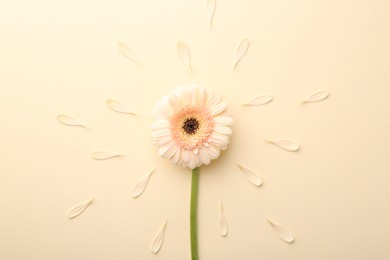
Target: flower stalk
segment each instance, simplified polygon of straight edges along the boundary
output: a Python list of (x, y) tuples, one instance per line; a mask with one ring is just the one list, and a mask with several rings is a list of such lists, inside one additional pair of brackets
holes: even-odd
[(199, 167), (192, 169), (191, 193), (190, 210), (190, 230), (191, 252), (191, 259), (194, 260), (198, 260), (198, 250), (197, 217), (198, 199), (199, 179), (200, 167)]

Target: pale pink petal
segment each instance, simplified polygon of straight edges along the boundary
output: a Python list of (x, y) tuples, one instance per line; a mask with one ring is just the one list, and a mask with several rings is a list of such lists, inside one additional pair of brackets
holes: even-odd
[(182, 149), (177, 149), (174, 155), (171, 160), (173, 160), (171, 161), (175, 164), (178, 164), (180, 159), (180, 150)]
[(217, 95), (212, 97), (211, 98), (207, 103), (207, 105), (210, 109), (211, 108), (215, 106), (221, 101), (222, 97), (221, 95)]
[(191, 153), (190, 157), (190, 161), (188, 162), (188, 166), (190, 169), (194, 169), (196, 166), (196, 160), (197, 156), (192, 153)]
[(182, 149), (182, 158), (184, 163), (189, 163), (189, 162), (191, 158), (192, 153), (191, 151), (186, 149)]
[(214, 121), (216, 124), (225, 125), (229, 125), (233, 124), (233, 118), (226, 116), (216, 116), (215, 118), (214, 116)]
[(215, 147), (216, 146), (211, 145), (210, 146), (205, 148), (207, 152), (210, 156), (211, 159), (215, 159), (218, 158), (219, 154), (220, 154), (220, 150)]
[(163, 146), (173, 141), (171, 135), (169, 135), (167, 136), (162, 138), (157, 141), (156, 139), (156, 142), (158, 146)]
[(227, 135), (231, 135), (232, 133), (232, 131), (230, 127), (228, 127), (221, 125), (218, 124), (214, 126), (214, 131), (221, 134)]
[(207, 89), (205, 87), (201, 86), (198, 91), (198, 93), (197, 106), (202, 107), (204, 107), (206, 105), (207, 101)]
[(166, 157), (166, 155), (169, 151), (173, 145), (172, 143), (170, 144), (168, 144), (164, 146), (161, 146), (158, 151), (159, 156), (164, 157)]
[(211, 115), (214, 116), (218, 115), (226, 110), (227, 106), (225, 102), (221, 103), (215, 106), (211, 107)]
[(213, 132), (210, 137), (212, 143), (219, 146), (224, 146), (229, 143), (229, 137), (226, 135), (221, 134), (214, 132)]
[(153, 123), (152, 122), (151, 128), (154, 129), (169, 128), (170, 126), (169, 121), (165, 119), (162, 119), (158, 120)]
[(210, 158), (208, 153), (205, 148), (200, 148), (199, 151), (199, 157), (202, 163), (206, 165), (208, 165), (210, 162)]
[(152, 135), (153, 138), (160, 138), (165, 137), (170, 135), (170, 129), (168, 128), (162, 128), (164, 129), (160, 129), (153, 132)]
[(164, 117), (165, 118), (169, 119), (172, 115), (173, 113), (173, 109), (170, 104), (169, 102), (169, 98), (170, 97), (166, 96), (159, 102), (158, 106), (158, 110), (160, 110), (160, 112)]

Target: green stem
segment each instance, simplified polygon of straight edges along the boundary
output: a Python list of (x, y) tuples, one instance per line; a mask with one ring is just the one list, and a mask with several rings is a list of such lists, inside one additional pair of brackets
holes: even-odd
[(191, 252), (192, 260), (198, 260), (198, 245), (197, 224), (197, 214), (198, 198), (199, 176), (200, 168), (198, 167), (192, 170), (191, 196), (190, 209), (190, 232), (191, 248)]

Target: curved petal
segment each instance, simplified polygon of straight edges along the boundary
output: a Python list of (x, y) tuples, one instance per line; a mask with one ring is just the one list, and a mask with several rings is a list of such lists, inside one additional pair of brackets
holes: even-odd
[(231, 135), (232, 133), (232, 131), (230, 127), (225, 126), (217, 124), (217, 125), (214, 126), (214, 131), (221, 134), (227, 135)]
[(191, 151), (186, 149), (182, 149), (182, 158), (184, 163), (189, 163), (190, 161), (192, 152)]
[(233, 118), (232, 118), (228, 116), (216, 116), (215, 118), (214, 116), (214, 121), (216, 124), (223, 125), (229, 125), (233, 124), (234, 121)]
[(216, 146), (211, 145), (210, 146), (205, 148), (211, 159), (215, 159), (219, 157), (220, 151), (220, 150), (215, 147)]
[(205, 148), (201, 147), (203, 148), (199, 148), (199, 157), (202, 163), (206, 165), (208, 165), (210, 163), (211, 159), (208, 153)]
[(224, 102), (222, 102), (215, 106), (212, 106), (210, 109), (212, 117), (213, 116), (219, 115), (220, 114), (226, 110), (227, 106), (228, 105)]
[(221, 134), (214, 132), (210, 135), (211, 142), (216, 145), (220, 146), (224, 146), (228, 144), (229, 142), (229, 137), (226, 135)]
[(152, 138), (158, 139), (161, 138), (168, 136), (170, 136), (171, 132), (169, 128), (165, 128), (157, 130), (156, 130), (152, 132)]
[(169, 128), (170, 126), (170, 124), (168, 120), (164, 119), (159, 119), (152, 123), (151, 127), (152, 129), (156, 129)]

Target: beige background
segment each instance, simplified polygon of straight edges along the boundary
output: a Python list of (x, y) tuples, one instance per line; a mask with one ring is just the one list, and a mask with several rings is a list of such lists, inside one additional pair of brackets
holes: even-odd
[[(189, 205), (190, 175), (188, 170), (178, 168), (158, 157), (150, 139), (151, 110), (159, 98), (177, 86), (190, 83), (201, 83), (223, 94), (235, 119), (234, 134), (230, 149), (209, 166), (202, 168), (199, 207), (200, 256), (202, 260), (229, 259), (390, 259), (389, 159), (390, 131), (389, 87), (390, 51), (390, 1), (318, 1), (306, 0), (246, 1), (218, 0), (212, 31), (208, 30), (205, 1), (174, 0), (114, 1), (4, 1), (0, 1), (0, 119), (0, 186), (0, 259), (96, 259), (189, 259)], [(264, 218), (271, 218), (289, 228), (297, 239), (293, 245), (286, 244), (275, 235)], [(130, 198), (131, 187), (138, 178), (153, 168), (157, 169), (143, 195), (137, 199)], [(298, 141), (303, 148), (297, 153), (286, 152), (264, 142), (265, 138), (286, 138)], [(189, 74), (178, 58), (175, 47), (178, 40), (184, 40), (191, 50), (193, 73)], [(149, 252), (150, 241), (165, 219), (168, 223), (163, 248), (157, 256)], [(246, 181), (236, 166), (237, 161), (257, 171), (265, 181), (258, 189)], [(136, 117), (115, 113), (105, 106), (107, 98), (117, 98), (141, 115)], [(271, 93), (275, 100), (263, 107), (245, 108), (239, 105), (255, 94)], [(219, 237), (217, 226), (219, 201), (224, 202), (230, 228), (228, 238)], [(140, 69), (117, 52), (116, 43), (120, 40), (129, 45), (144, 65)], [(92, 197), (97, 200), (83, 214), (71, 221), (64, 215), (73, 205)], [(250, 39), (250, 50), (233, 73), (233, 58), (236, 47), (242, 38)], [(330, 90), (331, 96), (327, 101), (302, 106), (297, 102), (316, 90)], [(88, 129), (66, 127), (55, 121), (58, 113), (68, 113), (87, 125)], [(113, 150), (126, 156), (106, 161), (93, 161), (90, 153), (100, 149)]]

